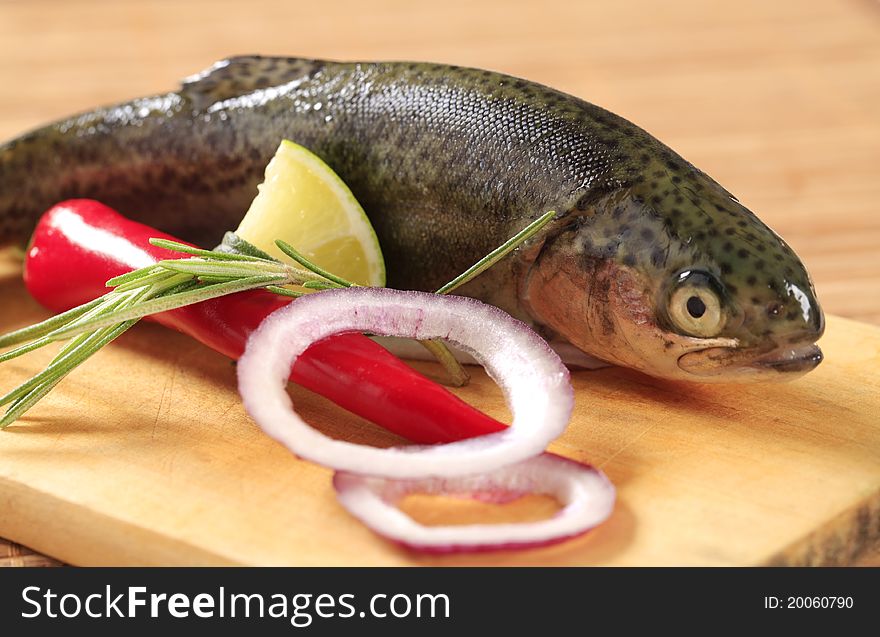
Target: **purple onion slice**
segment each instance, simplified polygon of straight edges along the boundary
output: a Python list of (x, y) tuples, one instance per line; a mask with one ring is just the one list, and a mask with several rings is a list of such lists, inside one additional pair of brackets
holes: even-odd
[[(614, 506), (615, 490), (603, 473), (593, 467), (549, 453), (545, 453), (519, 463), (477, 475), (436, 478), (396, 480), (339, 472), (334, 476), (334, 483), (340, 503), (353, 515), (379, 535), (412, 549), (425, 552), (442, 553), (503, 550), (542, 546), (562, 541), (587, 532), (609, 516)], [(535, 522), (520, 523), (426, 526), (417, 522), (398, 508), (399, 502), (406, 496), (414, 493), (467, 496), (484, 501), (503, 502), (525, 494), (543, 494), (555, 497), (564, 507), (553, 517)]]
[[(349, 288), (308, 295), (271, 314), (251, 336), (238, 366), (239, 389), (248, 412), (264, 431), (299, 456), (337, 470), (390, 478), (446, 478), (496, 470), (542, 453), (546, 446), (561, 434), (568, 423), (573, 405), (573, 392), (566, 367), (544, 340), (521, 322), (494, 307), (469, 298), (378, 288)], [(289, 372), (297, 357), (316, 341), (344, 332), (361, 332), (418, 339), (442, 338), (474, 356), (501, 387), (513, 417), (511, 426), (501, 432), (446, 444), (380, 449), (333, 439), (313, 429), (299, 417), (286, 390)]]

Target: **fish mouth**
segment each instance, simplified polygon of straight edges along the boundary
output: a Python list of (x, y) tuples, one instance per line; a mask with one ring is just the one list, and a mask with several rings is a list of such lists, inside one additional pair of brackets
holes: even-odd
[(781, 348), (772, 352), (768, 355), (753, 361), (753, 365), (777, 371), (783, 373), (804, 373), (817, 367), (823, 361), (823, 353), (817, 344), (809, 344), (794, 348)]
[(740, 350), (734, 347), (714, 347), (690, 352), (683, 355), (677, 360), (680, 369), (707, 382), (712, 382), (762, 380), (792, 380), (816, 368), (823, 360), (822, 351), (814, 342), (795, 346), (789, 345), (758, 352), (747, 348)]

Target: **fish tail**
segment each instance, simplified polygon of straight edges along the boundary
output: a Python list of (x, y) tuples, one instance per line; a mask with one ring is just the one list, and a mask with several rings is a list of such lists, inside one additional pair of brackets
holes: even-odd
[(124, 126), (122, 117), (134, 108), (129, 104), (99, 109), (52, 123), (6, 142), (0, 148), (0, 246), (15, 243), (24, 244), (41, 214), (60, 201), (71, 198), (98, 198), (113, 206), (114, 197), (125, 184), (119, 176), (130, 174), (130, 169), (143, 153), (144, 138), (150, 135), (153, 128), (143, 121), (140, 126)]
[[(0, 246), (15, 243), (24, 244), (42, 212), (68, 198), (95, 198), (132, 218), (193, 241), (217, 242), (225, 231), (235, 227), (253, 197), (261, 172), (283, 135), (297, 133), (297, 127), (289, 122), (282, 129), (271, 119), (249, 111), (234, 124), (222, 113), (211, 115), (211, 106), (273, 86), (302, 82), (325, 66), (323, 62), (297, 58), (266, 58), (258, 56), (242, 56), (219, 62), (206, 70), (184, 80), (179, 91), (142, 98), (76, 115), (36, 130), (0, 145)], [(248, 136), (238, 134), (239, 126), (251, 131)]]
[[(40, 165), (52, 164), (50, 155), (41, 150), (41, 144), (37, 141), (44, 135), (42, 129), (3, 143), (0, 147), (0, 247), (15, 243), (23, 246), (42, 211), (39, 207), (44, 203), (51, 201), (51, 183), (40, 183)], [(33, 194), (38, 191), (42, 193), (35, 202)]]
[[(129, 217), (190, 240), (217, 240), (231, 225), (221, 225), (227, 208), (239, 210), (232, 220), (239, 219), (256, 186), (248, 181), (231, 185), (230, 168), (214, 165), (226, 158), (194, 133), (184, 117), (176, 118), (166, 104), (180, 101), (175, 94), (138, 100), (94, 111), (54, 123), (0, 145), (0, 246), (14, 244), (24, 245), (42, 213), (58, 202), (73, 198), (94, 198)], [(222, 138), (226, 131), (208, 130), (209, 136)]]

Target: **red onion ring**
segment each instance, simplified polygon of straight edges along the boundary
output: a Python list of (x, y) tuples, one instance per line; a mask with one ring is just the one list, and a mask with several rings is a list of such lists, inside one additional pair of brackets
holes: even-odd
[[(615, 489), (601, 471), (590, 466), (552, 454), (544, 454), (488, 473), (450, 478), (431, 478), (419, 480), (394, 480), (337, 472), (334, 482), (340, 504), (377, 534), (409, 548), (426, 552), (441, 553), (514, 549), (548, 545), (585, 533), (606, 519), (614, 507)], [(507, 501), (530, 492), (555, 496), (564, 507), (554, 516), (542, 521), (524, 523), (455, 525), (451, 526), (427, 526), (417, 523), (396, 506), (402, 498), (413, 493), (456, 495), (467, 495), (483, 501)]]
[[(349, 288), (308, 295), (271, 314), (252, 335), (238, 366), (239, 389), (248, 412), (263, 430), (297, 455), (335, 469), (362, 474), (392, 478), (452, 477), (491, 471), (540, 454), (567, 426), (573, 405), (573, 393), (567, 369), (545, 341), (523, 324), (500, 310), (470, 298), (379, 288)], [(443, 338), (477, 358), (503, 391), (514, 418), (507, 430), (466, 440), (439, 445), (380, 449), (332, 439), (313, 429), (296, 414), (286, 388), (290, 370), (297, 357), (313, 342), (342, 332), (362, 332), (419, 339)]]

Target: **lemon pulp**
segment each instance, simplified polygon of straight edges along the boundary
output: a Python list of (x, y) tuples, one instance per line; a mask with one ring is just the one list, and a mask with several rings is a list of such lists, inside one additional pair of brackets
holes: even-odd
[(312, 261), (329, 272), (360, 285), (385, 286), (385, 267), (377, 237), (367, 216), (347, 186), (326, 163), (310, 150), (284, 139), (267, 167), (264, 181), (258, 188), (258, 193), (236, 232), (238, 236), (283, 262), (293, 263), (275, 244), (276, 239), (283, 239)]

